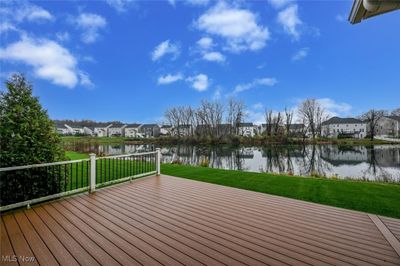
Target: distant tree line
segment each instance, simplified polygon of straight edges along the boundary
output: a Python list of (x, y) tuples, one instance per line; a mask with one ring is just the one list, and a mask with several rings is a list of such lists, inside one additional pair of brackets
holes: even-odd
[(241, 101), (231, 98), (226, 105), (218, 101), (202, 100), (198, 108), (194, 108), (190, 106), (181, 106), (168, 108), (164, 115), (167, 122), (176, 129), (176, 134), (178, 137), (183, 135), (183, 131), (189, 130), (188, 135), (194, 137), (194, 136), (201, 137), (208, 137), (212, 139), (217, 139), (227, 135), (234, 135), (238, 133), (239, 126), (244, 120), (246, 116), (245, 113), (245, 104)]

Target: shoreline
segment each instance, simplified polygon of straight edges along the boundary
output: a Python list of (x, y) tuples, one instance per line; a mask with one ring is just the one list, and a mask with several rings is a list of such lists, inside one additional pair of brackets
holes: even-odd
[(302, 139), (290, 138), (292, 139), (272, 137), (268, 138), (264, 137), (255, 137), (251, 138), (245, 137), (237, 137), (214, 140), (207, 139), (185, 138), (163, 137), (143, 139), (136, 139), (121, 137), (101, 137), (79, 136), (62, 136), (61, 139), (63, 144), (71, 144), (80, 142), (98, 144), (127, 144), (140, 145), (144, 144), (177, 145), (227, 145), (238, 146), (242, 145), (251, 146), (285, 145), (362, 145), (366, 146), (371, 145), (395, 145), (400, 143), (398, 142), (376, 139), (372, 141), (368, 139), (318, 139), (314, 140), (306, 139), (304, 142)]

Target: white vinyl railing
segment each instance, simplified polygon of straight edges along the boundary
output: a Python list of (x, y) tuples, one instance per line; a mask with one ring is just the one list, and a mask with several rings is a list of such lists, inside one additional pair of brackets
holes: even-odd
[(90, 154), (90, 159), (77, 160), (11, 167), (0, 168), (1, 203), (0, 211), (4, 211), (25, 206), (31, 207), (30, 205), (49, 200), (87, 191), (92, 193), (99, 188), (137, 178), (153, 174), (160, 175), (160, 168), (161, 154), (160, 149), (156, 149), (157, 151), (102, 157), (98, 157), (94, 154)]

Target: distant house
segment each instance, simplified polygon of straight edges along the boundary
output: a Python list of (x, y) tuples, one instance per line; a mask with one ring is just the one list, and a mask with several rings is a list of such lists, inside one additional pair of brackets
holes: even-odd
[(193, 129), (192, 125), (180, 125), (177, 127), (173, 127), (172, 130), (172, 136), (178, 136), (178, 134), (182, 137), (186, 137), (192, 135), (193, 131)]
[(400, 137), (400, 116), (385, 116), (378, 120), (377, 125), (375, 131), (375, 135), (380, 136), (396, 137)]
[(111, 137), (119, 137), (124, 136), (125, 132), (124, 130), (127, 125), (126, 124), (118, 123), (113, 123), (108, 129), (108, 136)]
[(333, 117), (322, 123), (321, 133), (323, 137), (332, 137), (345, 136), (355, 138), (365, 138), (367, 134), (367, 127), (365, 122), (358, 119), (352, 118), (347, 118)]
[(277, 131), (279, 132), (275, 132), (275, 125), (273, 124), (262, 124), (258, 126), (258, 134), (261, 135), (266, 134), (269, 128), (270, 128), (270, 132), (273, 134), (280, 133), (284, 132), (284, 130), (283, 126), (279, 125)]
[(239, 124), (237, 129), (237, 133), (239, 136), (252, 137), (255, 135), (255, 132), (253, 123), (249, 122), (244, 122), (246, 123), (241, 123)]
[(305, 133), (304, 130), (305, 132), (305, 125), (301, 123), (297, 124), (290, 124), (289, 127), (289, 135), (296, 136), (298, 136)]
[(159, 137), (160, 135), (160, 129), (159, 125), (155, 124), (142, 124), (139, 128), (139, 133), (140, 133), (146, 138), (155, 137)]
[(110, 123), (96, 123), (93, 128), (94, 134), (95, 136), (102, 137), (107, 137), (108, 135), (108, 129), (113, 125)]
[(174, 126), (168, 125), (162, 125), (160, 129), (160, 135), (163, 136), (170, 136), (172, 135), (173, 127)]
[(54, 121), (55, 123), (57, 133), (59, 133), (61, 135), (72, 135), (72, 132), (70, 132), (70, 128), (68, 128), (65, 124), (65, 123), (57, 121)]
[(135, 138), (142, 137), (142, 136), (139, 132), (139, 130), (140, 124), (134, 123), (132, 124), (128, 124), (124, 129), (124, 136), (130, 138)]

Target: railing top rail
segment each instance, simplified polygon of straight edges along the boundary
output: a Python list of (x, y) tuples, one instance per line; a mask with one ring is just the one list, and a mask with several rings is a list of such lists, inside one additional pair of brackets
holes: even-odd
[(151, 154), (155, 154), (158, 152), (156, 151), (152, 151), (150, 152), (134, 153), (119, 155), (108, 156), (102, 157), (96, 157), (96, 160), (103, 159), (107, 159), (120, 158), (134, 156), (138, 156)]
[[(19, 166), (9, 167), (0, 168), (0, 172), (3, 172), (15, 170), (20, 170), (34, 168), (51, 166), (67, 164), (83, 162), (88, 161), (90, 161), (90, 159), (82, 159), (78, 160), (65, 161), (50, 163), (36, 164)], [(143, 155), (154, 154), (158, 152), (156, 151), (153, 151), (149, 152), (135, 153), (120, 155), (109, 156), (103, 157), (96, 157), (96, 160), (101, 159), (105, 159), (120, 158), (132, 156), (139, 156)]]
[(90, 161), (90, 159), (82, 159), (78, 160), (65, 161), (50, 163), (37, 164), (18, 166), (10, 167), (0, 168), (0, 172), (10, 171), (15, 170), (20, 170), (33, 168), (60, 165), (66, 164), (77, 163), (86, 161)]

